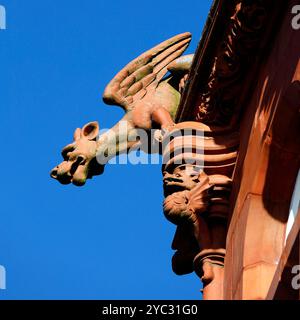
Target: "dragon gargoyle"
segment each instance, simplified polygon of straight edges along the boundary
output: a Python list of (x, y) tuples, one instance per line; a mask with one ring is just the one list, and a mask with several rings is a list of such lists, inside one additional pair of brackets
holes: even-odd
[(106, 104), (119, 106), (124, 109), (125, 115), (115, 126), (106, 132), (99, 135), (99, 126), (97, 122), (90, 122), (81, 129), (76, 129), (74, 135), (74, 142), (63, 148), (62, 155), (65, 160), (51, 171), (51, 176), (64, 184), (72, 183), (79, 186), (84, 184), (88, 178), (103, 173), (104, 166), (110, 159), (119, 154), (128, 152), (132, 147), (137, 147), (140, 142), (138, 136), (137, 129), (149, 130), (155, 128), (169, 131), (174, 125), (174, 117), (179, 104), (182, 89), (192, 62), (193, 55), (181, 56), (188, 46), (191, 40), (191, 33), (183, 33), (172, 38), (147, 51), (124, 67), (107, 86), (104, 92), (103, 99)]

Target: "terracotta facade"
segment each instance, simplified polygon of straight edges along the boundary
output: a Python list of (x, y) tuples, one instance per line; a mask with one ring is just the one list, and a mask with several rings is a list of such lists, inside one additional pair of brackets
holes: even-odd
[[(234, 1), (229, 4), (222, 1), (215, 1), (203, 38), (200, 43), (190, 75), (190, 85), (185, 92), (178, 114), (177, 121), (192, 120), (215, 126), (238, 131), (240, 136), (237, 161), (232, 175), (232, 189), (228, 214), (228, 225), (223, 285), (223, 299), (299, 299), (299, 289), (292, 289), (292, 267), (300, 264), (299, 255), (299, 214), (286, 241), (286, 227), (289, 216), (291, 200), (300, 165), (300, 31), (292, 28), (292, 8), (300, 2), (291, 0), (274, 2), (266, 1)], [(218, 35), (219, 25), (227, 26), (225, 33)]]

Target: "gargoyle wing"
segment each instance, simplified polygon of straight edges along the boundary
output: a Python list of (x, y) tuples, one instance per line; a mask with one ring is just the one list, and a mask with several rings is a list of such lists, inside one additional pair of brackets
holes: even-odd
[(106, 104), (113, 105), (118, 105), (127, 111), (133, 103), (143, 98), (151, 87), (155, 88), (166, 74), (168, 71), (168, 65), (181, 56), (188, 46), (191, 40), (191, 33), (183, 33), (163, 42), (155, 47), (144, 53), (135, 59), (122, 69), (111, 81), (106, 88), (103, 95), (103, 99)]

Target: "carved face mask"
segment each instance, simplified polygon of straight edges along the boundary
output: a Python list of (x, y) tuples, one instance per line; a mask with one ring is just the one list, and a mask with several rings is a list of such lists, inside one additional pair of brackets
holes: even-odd
[(190, 190), (194, 188), (199, 181), (200, 171), (194, 165), (190, 165), (184, 164), (186, 165), (177, 166), (173, 172), (164, 171), (163, 174), (163, 180), (165, 193), (169, 194), (175, 192), (185, 190)]
[(54, 168), (51, 172), (51, 177), (59, 181), (60, 183), (65, 184), (73, 183), (75, 185), (80, 186), (85, 184), (86, 180), (94, 175), (98, 175), (103, 173), (104, 167), (98, 164), (96, 159), (97, 145), (97, 139), (99, 132), (99, 126), (97, 122), (92, 122), (87, 124), (81, 129), (77, 128), (74, 133), (74, 142), (63, 148), (62, 155), (64, 161)]

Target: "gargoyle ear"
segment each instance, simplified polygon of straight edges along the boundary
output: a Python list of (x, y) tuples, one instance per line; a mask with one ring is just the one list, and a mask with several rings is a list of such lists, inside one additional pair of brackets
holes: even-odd
[(81, 129), (79, 128), (77, 128), (74, 133), (74, 137), (73, 135), (74, 139), (74, 141), (76, 141), (80, 139), (81, 137)]
[(82, 128), (81, 135), (89, 140), (95, 140), (99, 133), (99, 127), (98, 122), (91, 122), (87, 124)]

